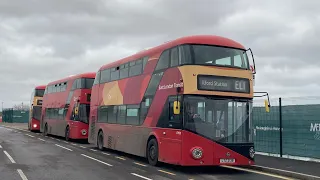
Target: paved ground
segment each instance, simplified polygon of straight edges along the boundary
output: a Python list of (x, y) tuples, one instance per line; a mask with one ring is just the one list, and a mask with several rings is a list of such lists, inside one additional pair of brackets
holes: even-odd
[(256, 164), (262, 166), (270, 167), (274, 168), (279, 169), (301, 173), (317, 176), (319, 176), (320, 178), (320, 163), (314, 162), (309, 162), (305, 161), (297, 160), (282, 158), (267, 156), (260, 155), (256, 155), (255, 160)]
[(205, 179), (214, 180), (228, 180), (237, 179), (254, 180), (277, 179), (289, 179), (284, 177), (252, 170), (242, 168), (238, 169), (232, 169), (224, 167), (220, 167), (214, 168), (210, 167), (192, 168), (183, 168), (164, 164), (159, 167), (149, 166), (145, 159), (113, 151), (100, 151), (96, 149), (91, 145), (77, 142), (65, 142), (62, 138), (54, 137), (45, 137), (39, 133), (32, 133), (22, 128), (22, 125), (12, 125), (4, 124), (6, 128), (0, 123), (0, 180), (43, 180), (47, 179), (52, 180), (61, 180), (65, 179), (72, 180), (97, 180), (110, 179), (115, 180), (119, 179), (140, 180), (169, 180), (173, 179), (196, 180), (201, 180)]

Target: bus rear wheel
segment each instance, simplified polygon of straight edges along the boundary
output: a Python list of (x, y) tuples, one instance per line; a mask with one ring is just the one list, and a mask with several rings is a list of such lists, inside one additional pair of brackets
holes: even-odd
[(48, 129), (47, 124), (45, 124), (44, 133), (43, 132), (44, 136), (46, 136), (48, 135)]
[(148, 142), (147, 149), (147, 158), (150, 165), (155, 166), (158, 164), (158, 154), (159, 156), (158, 145), (157, 140), (154, 138), (153, 138)]
[(98, 134), (97, 142), (97, 146), (99, 150), (103, 150), (103, 146), (104, 142), (103, 132), (101, 130)]

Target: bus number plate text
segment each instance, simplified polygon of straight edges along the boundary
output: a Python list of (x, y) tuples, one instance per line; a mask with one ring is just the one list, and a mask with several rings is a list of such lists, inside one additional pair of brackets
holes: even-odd
[(220, 159), (220, 163), (235, 163), (235, 159)]

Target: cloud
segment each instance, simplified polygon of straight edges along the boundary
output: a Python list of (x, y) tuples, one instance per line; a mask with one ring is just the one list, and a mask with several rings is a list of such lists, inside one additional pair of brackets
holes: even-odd
[(253, 50), (258, 71), (255, 88), (260, 91), (268, 91), (273, 96), (295, 96), (316, 95), (320, 89), (318, 80), (320, 65), (318, 58), (320, 54), (318, 37), (320, 33), (320, 14), (317, 8), (320, 4), (317, 0), (302, 2), (290, 0), (278, 1), (272, 0), (266, 1), (232, 0), (228, 1), (208, 0), (201, 0), (196, 3), (192, 0), (156, 0), (152, 1), (140, 0), (133, 1), (115, 0), (67, 0), (32, 0), (27, 3), (23, 0), (0, 1), (0, 84), (0, 101), (5, 101), (5, 107), (9, 107), (18, 102), (28, 103), (31, 90), (35, 85), (42, 84), (73, 74), (89, 71), (96, 71), (102, 65), (132, 54), (145, 48), (155, 46), (167, 41), (186, 35), (197, 34), (214, 34), (229, 37), (241, 43), (246, 47)]

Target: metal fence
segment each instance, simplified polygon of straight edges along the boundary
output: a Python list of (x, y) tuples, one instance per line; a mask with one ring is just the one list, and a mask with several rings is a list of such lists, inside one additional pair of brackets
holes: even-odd
[(15, 110), (12, 108), (7, 108), (9, 109), (4, 109), (2, 113), (2, 120), (3, 122), (12, 123), (27, 123), (29, 120), (29, 111), (23, 110)]
[(277, 155), (281, 157), (285, 156), (291, 158), (296, 158), (300, 159), (307, 158), (310, 160), (310, 158), (320, 159), (320, 97), (310, 97), (306, 98), (285, 98), (271, 99), (271, 105), (270, 112), (266, 112), (262, 102), (254, 102), (253, 113), (254, 137), (255, 147), (257, 152), (266, 153), (273, 155)]

